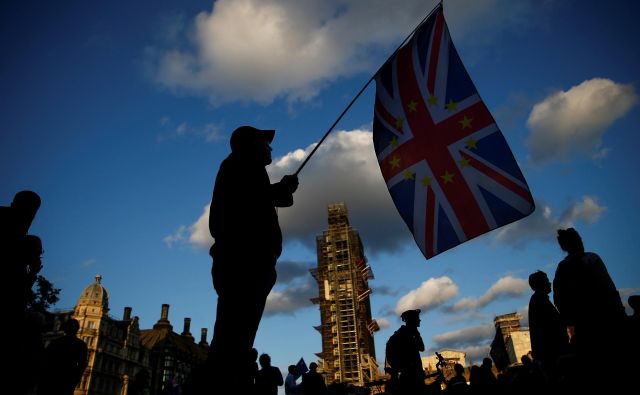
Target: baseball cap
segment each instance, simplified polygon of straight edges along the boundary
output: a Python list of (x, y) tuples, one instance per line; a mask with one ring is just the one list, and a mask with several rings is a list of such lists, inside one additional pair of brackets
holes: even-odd
[(250, 126), (240, 126), (233, 131), (230, 140), (231, 149), (234, 151), (242, 147), (257, 142), (264, 141), (271, 143), (275, 134), (275, 130), (271, 129), (260, 129)]

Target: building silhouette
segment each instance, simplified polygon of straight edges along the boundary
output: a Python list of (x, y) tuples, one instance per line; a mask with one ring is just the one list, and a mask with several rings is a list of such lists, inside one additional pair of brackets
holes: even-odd
[(496, 316), (494, 319), (494, 325), (496, 329), (500, 329), (501, 334), (505, 343), (511, 332), (520, 330), (521, 328), (520, 321), (522, 317), (518, 314), (514, 312), (515, 313), (510, 313)]
[[(455, 372), (453, 367), (457, 362), (466, 368), (468, 368), (466, 357), (466, 353), (462, 351), (450, 349), (443, 349), (439, 352), (446, 363), (440, 368), (446, 380), (449, 380), (455, 376)], [(423, 368), (428, 376), (436, 373), (438, 360), (437, 355), (432, 355), (421, 357)]]
[(367, 263), (359, 233), (349, 225), (348, 214), (344, 202), (328, 205), (328, 230), (316, 238), (318, 262), (317, 269), (311, 269), (311, 273), (318, 283), (319, 296), (311, 300), (320, 307), (321, 325), (314, 327), (322, 334), (322, 352), (316, 354), (320, 359), (318, 364), (327, 384), (338, 382), (361, 386), (376, 379), (378, 375), (378, 365), (376, 361), (373, 333), (379, 329), (378, 324), (371, 317), (370, 296), (371, 290), (367, 282), (374, 277)]
[(496, 333), (491, 346), (490, 354), (498, 370), (504, 370), (507, 366), (520, 363), (520, 359), (523, 355), (527, 355), (531, 349), (529, 329), (522, 328), (520, 324), (521, 316), (515, 312), (496, 316), (494, 319), (494, 325), (496, 329)]
[(125, 395), (131, 393), (130, 388), (143, 373), (149, 373), (150, 395), (161, 394), (167, 385), (179, 385), (192, 368), (206, 359), (208, 349), (206, 328), (202, 328), (200, 342), (196, 343), (190, 332), (190, 319), (185, 317), (183, 332), (179, 334), (175, 333), (168, 319), (169, 305), (162, 305), (161, 317), (152, 329), (140, 330), (138, 317), (131, 317), (132, 307), (125, 307), (121, 320), (109, 315), (109, 295), (102, 283), (102, 277), (97, 275), (94, 282), (83, 290), (74, 309), (52, 313), (49, 318), (48, 330), (42, 335), (45, 347), (53, 339), (63, 336), (62, 324), (71, 317), (79, 321), (80, 329), (77, 336), (88, 345), (88, 364), (81, 380), (74, 391), (74, 395)]
[(63, 336), (62, 325), (68, 318), (74, 318), (79, 321), (80, 327), (77, 337), (81, 339), (88, 345), (88, 364), (82, 377), (75, 390), (74, 395), (83, 395), (87, 394), (98, 395), (126, 394), (129, 379), (133, 377), (142, 369), (148, 368), (149, 361), (148, 352), (140, 343), (140, 330), (138, 324), (138, 317), (131, 317), (132, 307), (125, 307), (122, 319), (117, 319), (109, 315), (109, 296), (107, 291), (101, 283), (102, 277), (97, 275), (94, 282), (85, 288), (82, 292), (74, 310), (55, 313), (53, 317), (52, 330), (43, 335), (45, 347), (53, 339)]
[(206, 340), (207, 328), (202, 328), (200, 342), (196, 344), (194, 338), (190, 332), (190, 318), (185, 318), (182, 334), (173, 332), (173, 327), (169, 320), (169, 304), (163, 304), (160, 318), (152, 328), (141, 332), (141, 342), (144, 347), (149, 350), (149, 359), (151, 375), (151, 382), (150, 389), (152, 394), (159, 394), (171, 386), (180, 386), (189, 375), (193, 368), (206, 360), (209, 346)]

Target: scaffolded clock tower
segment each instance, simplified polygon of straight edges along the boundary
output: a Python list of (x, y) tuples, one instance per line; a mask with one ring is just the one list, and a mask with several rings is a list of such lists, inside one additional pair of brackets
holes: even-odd
[(375, 358), (373, 333), (379, 329), (378, 324), (371, 317), (371, 309), (369, 297), (371, 291), (367, 281), (374, 278), (371, 269), (367, 264), (362, 245), (358, 232), (349, 225), (347, 210), (343, 203), (328, 205), (328, 230), (316, 238), (318, 262), (318, 267), (310, 271), (318, 284), (319, 296), (311, 300), (320, 305), (321, 325), (314, 327), (322, 334), (322, 352), (317, 354), (320, 358), (319, 365), (327, 383), (337, 382), (348, 383), (360, 386), (377, 379), (378, 365)]

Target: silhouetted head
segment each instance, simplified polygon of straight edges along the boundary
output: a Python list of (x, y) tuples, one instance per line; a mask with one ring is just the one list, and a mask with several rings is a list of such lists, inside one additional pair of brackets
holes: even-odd
[(76, 319), (70, 318), (63, 324), (63, 329), (66, 335), (73, 336), (75, 336), (78, 332), (80, 328), (79, 322)]
[(252, 348), (250, 351), (249, 356), (251, 361), (256, 361), (258, 358), (258, 350), (256, 348)]
[(294, 365), (289, 365), (288, 368), (288, 372), (291, 374), (295, 375), (296, 371), (296, 366)]
[(488, 357), (486, 357), (483, 359), (482, 366), (491, 370), (493, 363), (492, 359)]
[(267, 354), (262, 354), (261, 356), (260, 354), (259, 361), (260, 365), (264, 368), (272, 366), (271, 365), (271, 359), (269, 355)]
[(454, 371), (455, 371), (457, 375), (462, 375), (464, 372), (464, 367), (459, 363), (455, 363), (454, 366)]
[(557, 229), (557, 239), (561, 249), (569, 254), (580, 252), (584, 252), (584, 246), (581, 238), (577, 231), (573, 228), (566, 229)]
[(20, 232), (26, 234), (41, 204), (41, 200), (38, 194), (32, 191), (25, 190), (19, 192), (15, 195), (11, 204), (11, 207), (17, 214), (16, 218), (20, 227)]
[(630, 307), (634, 310), (634, 314), (640, 314), (640, 295), (630, 295), (628, 299), (628, 303)]
[(318, 366), (315, 362), (311, 362), (313, 363), (310, 363), (309, 367), (310, 371), (315, 372)]
[(271, 153), (272, 149), (269, 144), (274, 140), (275, 130), (263, 130), (248, 126), (241, 126), (234, 130), (231, 136), (230, 141), (231, 148), (233, 153), (247, 159), (256, 160), (266, 166), (272, 162)]
[(551, 284), (546, 273), (542, 271), (538, 270), (530, 275), (528, 280), (531, 288), (535, 291), (539, 291), (547, 293), (547, 294), (551, 292)]
[(421, 311), (420, 309), (413, 309), (411, 310), (407, 310), (402, 313), (401, 316), (402, 321), (406, 323), (408, 325), (406, 326), (417, 327), (420, 325), (420, 321), (419, 315)]

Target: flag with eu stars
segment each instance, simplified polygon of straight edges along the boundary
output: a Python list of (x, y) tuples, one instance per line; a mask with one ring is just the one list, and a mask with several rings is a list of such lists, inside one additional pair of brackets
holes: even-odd
[(534, 202), (526, 181), (505, 139), (470, 78), (451, 40), (440, 4), (430, 16), (415, 32), (409, 41), (390, 58), (376, 75), (376, 96), (373, 125), (373, 142), (378, 161), (391, 196), (402, 218), (413, 234), (419, 247), (427, 259), (480, 235), (523, 218), (534, 211)]

